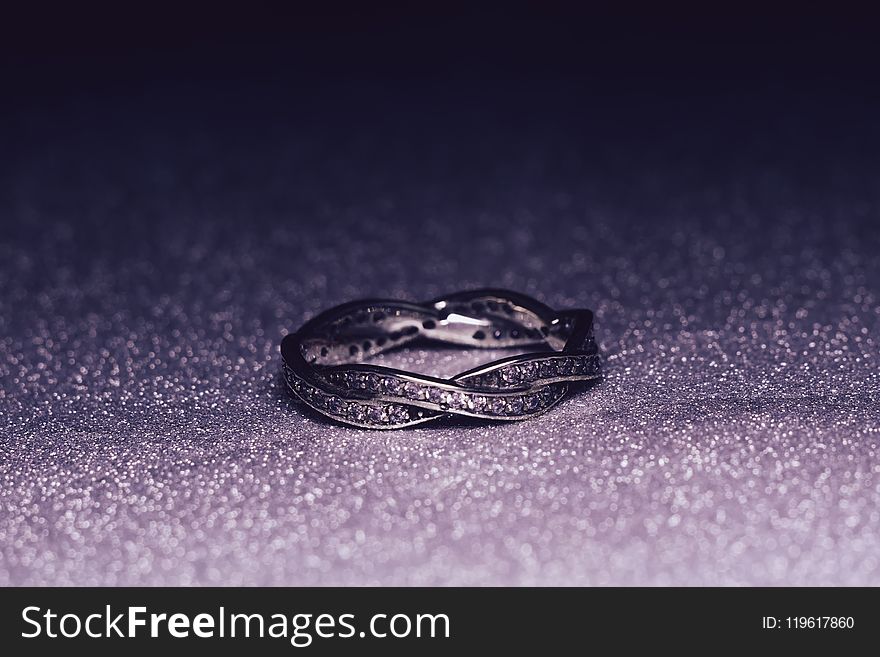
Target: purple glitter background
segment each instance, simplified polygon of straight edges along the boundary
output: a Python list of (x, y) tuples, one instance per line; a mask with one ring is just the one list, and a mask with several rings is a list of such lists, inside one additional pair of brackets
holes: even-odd
[[(167, 83), (115, 95), (86, 93), (6, 111), (0, 205), (0, 583), (6, 585), (601, 584), (880, 584), (880, 375), (878, 371), (880, 247), (876, 113), (858, 102), (817, 108), (811, 93), (708, 94), (682, 105), (653, 94), (647, 121), (640, 91), (587, 93), (579, 80), (518, 83), (380, 88), (354, 80), (328, 91), (316, 80), (291, 89), (216, 85), (198, 94)], [(604, 382), (535, 421), (502, 425), (458, 424), (395, 432), (369, 432), (325, 423), (291, 402), (280, 381), (279, 340), (315, 312), (357, 297), (384, 296), (419, 300), (480, 285), (522, 290), (555, 307), (593, 307), (607, 374)], [(450, 375), (491, 355), (417, 350), (392, 357), (395, 364)]]

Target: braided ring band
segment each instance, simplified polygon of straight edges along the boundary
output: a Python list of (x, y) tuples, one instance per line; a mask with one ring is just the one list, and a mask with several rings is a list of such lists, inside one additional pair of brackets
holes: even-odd
[[(345, 424), (374, 429), (402, 428), (453, 415), (499, 420), (521, 420), (543, 413), (563, 399), (571, 383), (600, 378), (601, 370), (597, 346), (593, 334), (591, 310), (556, 311), (525, 295), (504, 290), (486, 289), (456, 293), (423, 304), (388, 300), (367, 300), (348, 303), (321, 313), (281, 342), (284, 378), (295, 396), (323, 415)], [(364, 359), (396, 348), (419, 338), (471, 348), (537, 348), (534, 352), (503, 358), (445, 379), (362, 363)]]

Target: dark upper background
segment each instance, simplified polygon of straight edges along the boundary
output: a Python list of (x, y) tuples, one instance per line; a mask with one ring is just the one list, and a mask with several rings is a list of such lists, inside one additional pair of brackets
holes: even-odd
[[(0, 406), (4, 428), (0, 581), (14, 583), (878, 583), (876, 479), (878, 263), (878, 93), (875, 36), (868, 17), (742, 7), (725, 12), (686, 8), (612, 10), (534, 5), (502, 10), (317, 9), (130, 8), (8, 10), (2, 21), (0, 111)], [(518, 288), (557, 306), (593, 306), (608, 373), (603, 385), (532, 424), (403, 432), (391, 438), (337, 427), (300, 415), (279, 386), (277, 344), (284, 333), (321, 308), (360, 296), (424, 298), (461, 288), (489, 285)], [(426, 354), (414, 354), (411, 366), (432, 368)], [(452, 373), (461, 362), (433, 365)]]
[[(724, 12), (680, 4), (663, 10), (637, 7), (618, 10), (561, 4), (543, 11), (528, 3), (505, 9), (421, 9), (396, 3), (376, 9), (335, 6), (325, 9), (258, 3), (246, 12), (239, 7), (130, 9), (99, 6), (88, 12), (50, 5), (32, 9), (9, 9), (2, 30), (4, 167), (17, 168), (22, 158), (73, 151), (72, 139), (93, 155), (69, 167), (59, 161), (57, 175), (84, 175), (89, 168), (130, 176), (129, 189), (147, 192), (147, 167), (162, 165), (237, 151), (241, 176), (261, 177), (260, 166), (282, 175), (291, 164), (266, 155), (266, 147), (283, 151), (285, 139), (303, 138), (326, 156), (335, 148), (354, 149), (363, 174), (341, 181), (330, 169), (332, 156), (303, 161), (315, 174), (308, 184), (365, 184), (368, 171), (399, 191), (453, 171), (481, 176), (525, 157), (529, 138), (590, 155), (577, 165), (597, 167), (623, 187), (662, 168), (674, 176), (691, 164), (718, 181), (735, 171), (773, 170), (819, 186), (859, 158), (870, 158), (876, 141), (876, 46), (871, 21), (849, 13), (743, 7)], [(559, 159), (555, 174), (581, 176), (576, 167)], [(180, 152), (155, 152), (174, 143)], [(677, 158), (682, 166), (664, 166)]]

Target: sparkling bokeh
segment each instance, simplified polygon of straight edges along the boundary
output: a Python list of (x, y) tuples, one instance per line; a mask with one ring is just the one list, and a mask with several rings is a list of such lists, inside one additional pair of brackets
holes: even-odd
[[(277, 107), (268, 102), (217, 118), (200, 114), (173, 94), (138, 102), (78, 100), (63, 108), (13, 113), (5, 123), (9, 142), (0, 195), (0, 583), (48, 585), (544, 584), (549, 585), (880, 584), (880, 353), (880, 243), (876, 133), (868, 116), (847, 115), (860, 126), (859, 140), (844, 138), (816, 116), (763, 125), (761, 105), (679, 116), (673, 107), (650, 124), (597, 105), (581, 115), (545, 94), (508, 97), (544, 109), (527, 120), (494, 121), (500, 91), (490, 107), (445, 107), (436, 98), (395, 100), (402, 123), (335, 100), (331, 107)], [(455, 423), (394, 432), (371, 432), (330, 424), (291, 401), (280, 376), (279, 340), (321, 309), (359, 297), (427, 298), (484, 285), (520, 290), (558, 308), (592, 307), (606, 371), (604, 382), (532, 421), (508, 424)], [(452, 374), (499, 355), (444, 349), (411, 351), (388, 358), (418, 371)]]

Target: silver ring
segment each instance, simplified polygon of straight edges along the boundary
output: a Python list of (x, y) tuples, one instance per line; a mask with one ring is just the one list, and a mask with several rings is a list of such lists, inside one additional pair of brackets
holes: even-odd
[[(488, 289), (456, 293), (423, 304), (390, 300), (366, 300), (347, 303), (325, 311), (282, 340), (283, 376), (293, 394), (314, 410), (335, 421), (369, 429), (394, 429), (407, 427), (453, 415), (500, 421), (524, 420), (544, 413), (566, 396), (572, 384), (601, 378), (601, 363), (593, 333), (593, 312), (585, 309), (556, 311), (526, 295), (504, 290)], [(420, 339), (471, 348), (536, 348), (536, 351), (500, 359), (444, 379), (361, 362), (366, 359)]]

